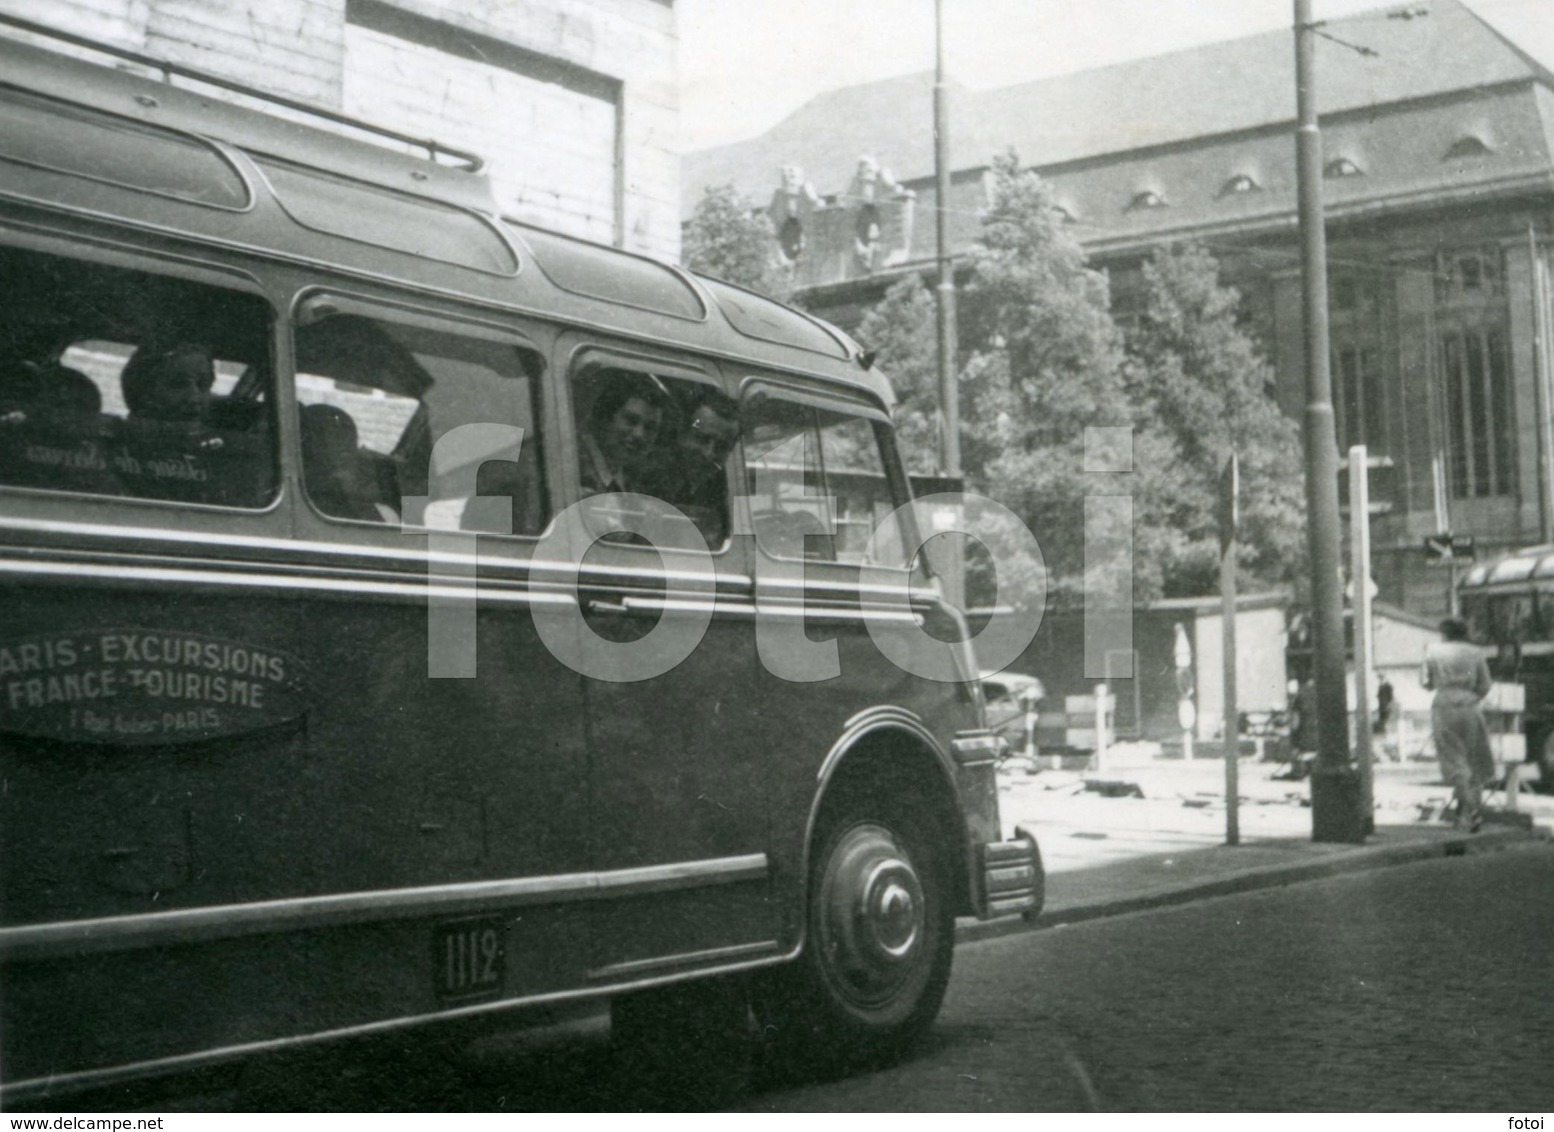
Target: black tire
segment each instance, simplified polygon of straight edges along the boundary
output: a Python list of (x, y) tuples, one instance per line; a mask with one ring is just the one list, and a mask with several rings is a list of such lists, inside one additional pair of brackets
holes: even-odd
[(917, 799), (886, 805), (853, 796), (823, 813), (812, 849), (807, 897), (806, 940), (799, 959), (769, 973), (756, 987), (756, 1016), (780, 1065), (804, 1072), (879, 1063), (896, 1058), (922, 1036), (937, 1015), (952, 970), (954, 921), (945, 862), (936, 848), (938, 830), (927, 806)]

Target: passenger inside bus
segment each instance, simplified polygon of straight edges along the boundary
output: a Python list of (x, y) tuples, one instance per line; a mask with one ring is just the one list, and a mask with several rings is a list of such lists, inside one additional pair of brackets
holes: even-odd
[(97, 387), (85, 373), (54, 361), (38, 362), (15, 360), (0, 367), (0, 405), (22, 413), (23, 417), (64, 418), (92, 418), (102, 410), (102, 397)]
[(391, 509), (374, 500), (378, 493), (375, 478), (360, 449), (357, 426), (348, 412), (333, 405), (316, 403), (301, 406), (300, 413), (305, 484), (309, 498), (323, 512), (334, 517), (379, 522), (397, 522), (398, 518)]
[(695, 385), (679, 401), (669, 433), (670, 437), (645, 463), (642, 479), (643, 491), (675, 505), (691, 519), (710, 548), (721, 545), (727, 537), (729, 525), (729, 506), (726, 464), (740, 433), (738, 406), (732, 399), (713, 387)]
[(160, 350), (145, 346), (137, 350), (125, 365), (120, 377), (122, 395), (131, 420), (152, 420), (174, 423), (199, 423), (207, 417), (215, 375), (210, 353), (202, 347), (186, 343)]
[(7, 322), (0, 334), (0, 418), (16, 441), (0, 445), (0, 485), (224, 506), (258, 507), (272, 498), (278, 481), (269, 417), (271, 314), (263, 299), (174, 278), (14, 250), (0, 257), (0, 285)]
[(601, 374), (601, 383), (595, 390), (588, 416), (588, 428), (580, 431), (580, 478), (584, 495), (618, 492), (652, 493), (643, 481), (660, 439), (662, 423), (671, 399), (661, 381), (651, 375), (612, 369)]

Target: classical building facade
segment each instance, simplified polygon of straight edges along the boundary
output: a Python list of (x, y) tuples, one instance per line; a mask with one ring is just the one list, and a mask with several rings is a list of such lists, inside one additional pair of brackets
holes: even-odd
[[(1427, 563), (1422, 540), (1444, 531), (1475, 537), (1480, 550), (1554, 539), (1554, 430), (1550, 412), (1551, 254), (1554, 250), (1554, 76), (1457, 0), (1432, 0), (1327, 23), (1318, 46), (1317, 79), (1325, 152), (1334, 397), (1340, 451), (1360, 442), (1392, 466), (1375, 477), (1374, 570), (1383, 599), (1421, 613), (1445, 608), (1449, 573)], [(1294, 135), (1293, 37), (1287, 30), (991, 91), (951, 90), (951, 242), (960, 251), (977, 237), (992, 157), (1011, 149), (1050, 183), (1062, 213), (1097, 265), (1110, 271), (1114, 313), (1124, 322), (1136, 315), (1143, 258), (1160, 243), (1199, 241), (1219, 256), (1277, 370), (1277, 398), (1298, 421), (1305, 398)], [(686, 156), (683, 200), (688, 210), (708, 186), (731, 182), (752, 201), (771, 202), (783, 251), (806, 303), (846, 326), (901, 273), (931, 271), (934, 255), (932, 76), (923, 74), (834, 91), (816, 98), (760, 138)], [(857, 188), (861, 168), (894, 171), (866, 201)]]
[[(672, 0), (281, 0), (0, 0), (0, 12), (230, 79), (265, 91), (480, 154), (486, 159), (504, 213), (557, 230), (677, 260), (679, 251), (678, 103), (675, 16)], [(0, 24), (0, 34), (19, 34)]]

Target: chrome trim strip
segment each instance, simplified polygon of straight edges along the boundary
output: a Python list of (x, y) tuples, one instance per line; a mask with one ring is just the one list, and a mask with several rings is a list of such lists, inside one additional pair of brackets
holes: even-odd
[(0, 578), (9, 575), (38, 577), (75, 578), (97, 577), (114, 581), (172, 585), (241, 588), (289, 591), (321, 591), (353, 596), (391, 596), (419, 602), (431, 595), (448, 598), (479, 599), (525, 605), (575, 606), (571, 596), (539, 589), (505, 587), (489, 579), (458, 581), (447, 579), (439, 581), (381, 581), (357, 577), (347, 578), (282, 576), (234, 571), (230, 572), (122, 566), (103, 567), (53, 561), (12, 562), (0, 558)]
[(845, 723), (843, 733), (833, 745), (817, 771), (817, 781), (824, 783), (830, 776), (840, 758), (868, 733), (883, 729), (895, 729), (907, 732), (920, 741), (934, 756), (946, 776), (946, 782), (953, 786), (955, 764), (938, 740), (919, 716), (909, 710), (891, 705), (877, 705), (858, 712)]
[[(833, 593), (844, 596), (859, 595), (874, 596), (897, 607), (902, 604), (903, 586), (864, 584), (860, 577), (865, 570), (883, 572), (892, 568), (876, 567), (858, 567), (848, 563), (783, 558), (776, 560), (787, 563), (804, 562), (824, 567), (850, 567), (860, 575), (856, 580), (845, 581), (835, 578), (801, 578), (788, 576), (784, 571), (774, 569), (764, 570), (759, 574), (763, 591), (777, 597)], [(910, 604), (921, 605), (940, 602), (939, 596), (919, 585), (906, 588), (905, 592)], [(900, 577), (907, 578), (907, 572), (903, 570), (898, 572)]]
[[(725, 599), (717, 601), (678, 599), (665, 599), (643, 598), (626, 595), (619, 601), (619, 611), (632, 614), (663, 613), (700, 613), (739, 616), (754, 618), (757, 613), (756, 606), (736, 599)], [(603, 603), (589, 602), (589, 608), (598, 608)]]
[(433, 1014), (409, 1015), (288, 1037), (276, 1038), (103, 1068), (57, 1073), (48, 1076), (0, 1084), (0, 1100), (13, 1101), (96, 1087), (139, 1078), (185, 1072), (245, 1057), (316, 1045), (330, 1041), (383, 1034), (446, 1021), (455, 1021), (532, 1007), (556, 1005), (690, 981), (695, 978), (728, 975), (770, 967), (797, 958), (798, 947), (780, 954), (698, 970), (644, 978), (627, 983), (546, 993), (450, 1008)]
[[(0, 530), (76, 539), (101, 539), (132, 543), (167, 543), (169, 556), (185, 546), (201, 546), (214, 564), (234, 560), (218, 556), (223, 552), (244, 551), (274, 554), (276, 561), (260, 563), (238, 560), (245, 569), (279, 571), (300, 569), (290, 560), (306, 560), (308, 568), (337, 569), (355, 559), (379, 569), (413, 569), (424, 576), (428, 564), (468, 566), (477, 560), (477, 555), (434, 551), (428, 545), (393, 547), (374, 542), (351, 543), (196, 532), (167, 529), (0, 516)], [(703, 554), (713, 565), (713, 571), (684, 571), (588, 563), (587, 567), (565, 561), (483, 551), (478, 556), (483, 584), (517, 572), (550, 575), (561, 581), (576, 575), (582, 587), (616, 579), (695, 584), (706, 590), (710, 572), (720, 586), (749, 589), (754, 579), (741, 571), (725, 573), (723, 568), (731, 561), (726, 554), (670, 548), (669, 556)], [(540, 536), (492, 536), (483, 532), (447, 531), (430, 527), (401, 532), (406, 539), (424, 539), (431, 533), (466, 538), (522, 538), (525, 552)], [(57, 555), (80, 553), (100, 556), (121, 553), (110, 550), (80, 550), (47, 547), (45, 552)], [(394, 532), (395, 528), (362, 524), (362, 529)], [(24, 549), (19, 547), (0, 548), (0, 552)]]
[(165, 912), (0, 928), (0, 961), (17, 962), (152, 947), (161, 947), (245, 936), (320, 929), (344, 925), (493, 911), (535, 904), (609, 899), (763, 879), (769, 871), (765, 853), (626, 869), (336, 894), (202, 907)]
[(800, 605), (781, 605), (757, 599), (755, 605), (758, 615), (764, 617), (793, 619), (816, 623), (876, 624), (881, 625), (893, 623), (921, 627), (917, 617), (891, 609), (872, 606), (831, 606), (818, 601)]
[(999, 746), (999, 738), (990, 731), (964, 732), (956, 736), (951, 743), (951, 753), (957, 764), (963, 767), (981, 765), (995, 761)]
[[(694, 612), (755, 618), (768, 617), (805, 621), (812, 624), (837, 623), (847, 624), (886, 623), (892, 622), (917, 625), (916, 619), (909, 615), (871, 608), (833, 608), (818, 604), (808, 607), (770, 604), (758, 601), (754, 604), (734, 598), (721, 598), (715, 602), (704, 600), (638, 597), (627, 594), (620, 599), (618, 612), (632, 613)], [(591, 607), (597, 607), (598, 603), (589, 603)]]
[(721, 947), (607, 965), (590, 971), (587, 977), (600, 980), (620, 978), (667, 968), (698, 964), (720, 960), (734, 960), (780, 953), (781, 945), (776, 939), (753, 943)]

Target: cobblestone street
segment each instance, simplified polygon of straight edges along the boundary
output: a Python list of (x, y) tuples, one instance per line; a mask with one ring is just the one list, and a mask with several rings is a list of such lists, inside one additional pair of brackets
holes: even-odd
[(1135, 1110), (1160, 1111), (1272, 1110), (1547, 1111), (1554, 1103), (1546, 1053), (1554, 1046), (1554, 983), (1547, 958), (1554, 933), (1554, 849), (1544, 843), (1478, 857), (1442, 859), (964, 946), (933, 1045), (922, 1057), (896, 1069), (826, 1085), (751, 1097), (749, 1107), (778, 1109)]

